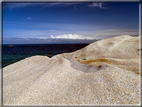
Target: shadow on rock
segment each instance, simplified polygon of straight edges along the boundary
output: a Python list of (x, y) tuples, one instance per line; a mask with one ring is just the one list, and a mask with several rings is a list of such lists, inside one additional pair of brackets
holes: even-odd
[(106, 69), (107, 65), (101, 65), (97, 66), (91, 65), (81, 64), (77, 62), (73, 61), (71, 61), (71, 67), (76, 70), (82, 71), (87, 73), (96, 72), (100, 70), (102, 70)]

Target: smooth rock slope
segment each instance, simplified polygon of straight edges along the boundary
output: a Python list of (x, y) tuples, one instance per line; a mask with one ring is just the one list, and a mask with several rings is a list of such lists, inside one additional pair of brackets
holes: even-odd
[(84, 48), (80, 50), (76, 51), (72, 53), (66, 53), (55, 56), (51, 58), (44, 56), (35, 56), (27, 58), (16, 63), (10, 65), (4, 68), (3, 69), (3, 104), (6, 105), (16, 104), (21, 105), (25, 104), (26, 105), (41, 105), (58, 104), (56, 105), (62, 104), (73, 105), (79, 104), (83, 105), (87, 104), (89, 105), (106, 104), (110, 105), (115, 104), (129, 104), (140, 105), (140, 84), (139, 61), (139, 37), (122, 36), (117, 37), (99, 41), (91, 44)]
[[(132, 37), (128, 35), (122, 35), (124, 36), (120, 36), (108, 39), (101, 40), (93, 43), (80, 50), (70, 53), (68, 53), (62, 54), (63, 58), (65, 58), (72, 61), (76, 61), (83, 62), (85, 61), (98, 59), (99, 60), (107, 60), (107, 62), (108, 63), (112, 65), (114, 65), (120, 68), (135, 72), (137, 74), (139, 74), (139, 62), (140, 52), (141, 50), (139, 46), (139, 37)], [(101, 61), (94, 61), (90, 64), (98, 65), (98, 62), (103, 62)], [(62, 55), (58, 55), (59, 57)], [(105, 62), (106, 62), (106, 61), (102, 61)], [(57, 57), (56, 55), (55, 57)]]

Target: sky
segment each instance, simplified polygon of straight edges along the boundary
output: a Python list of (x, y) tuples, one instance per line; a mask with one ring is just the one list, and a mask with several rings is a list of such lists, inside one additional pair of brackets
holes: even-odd
[(72, 41), (72, 43), (83, 41), (83, 43), (90, 41), (109, 38), (117, 36), (124, 35), (138, 36), (139, 34), (139, 3), (104, 3), (106, 2), (100, 3), (91, 2), (81, 3), (76, 2), (68, 3), (62, 3), (58, 2), (50, 3), (45, 3), (41, 2), (37, 3), (32, 2), (24, 3), (9, 3), (3, 2), (3, 6), (2, 10), (3, 14), (3, 44), (19, 44), (42, 43), (63, 43), (68, 41)]

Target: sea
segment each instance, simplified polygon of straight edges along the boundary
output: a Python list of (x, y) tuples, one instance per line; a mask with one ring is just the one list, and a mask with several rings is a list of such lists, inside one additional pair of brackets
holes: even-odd
[(88, 45), (89, 44), (9, 44), (11, 45), (7, 44), (3, 44), (5, 45), (2, 45), (2, 67), (5, 67), (9, 65), (19, 61), (28, 57), (34, 56), (37, 55), (47, 56), (51, 58), (52, 56), (63, 53), (68, 53), (73, 52), (77, 50), (81, 49)]

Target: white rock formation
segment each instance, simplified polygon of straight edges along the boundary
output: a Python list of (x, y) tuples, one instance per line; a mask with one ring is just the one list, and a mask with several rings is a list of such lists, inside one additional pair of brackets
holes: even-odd
[(106, 104), (110, 105), (117, 104), (125, 104), (130, 105), (128, 104), (140, 105), (140, 84), (139, 65), (139, 37), (124, 36), (120, 36), (114, 38), (103, 40), (93, 43), (82, 49), (71, 53), (66, 53), (55, 56), (51, 58), (44, 56), (36, 56), (30, 57), (8, 66), (3, 69), (3, 104), (6, 105), (16, 104), (21, 105), (25, 104), (26, 105), (47, 105), (54, 104), (61, 105), (59, 104), (70, 105), (74, 105), (78, 104), (83, 105), (87, 104), (89, 105)]

